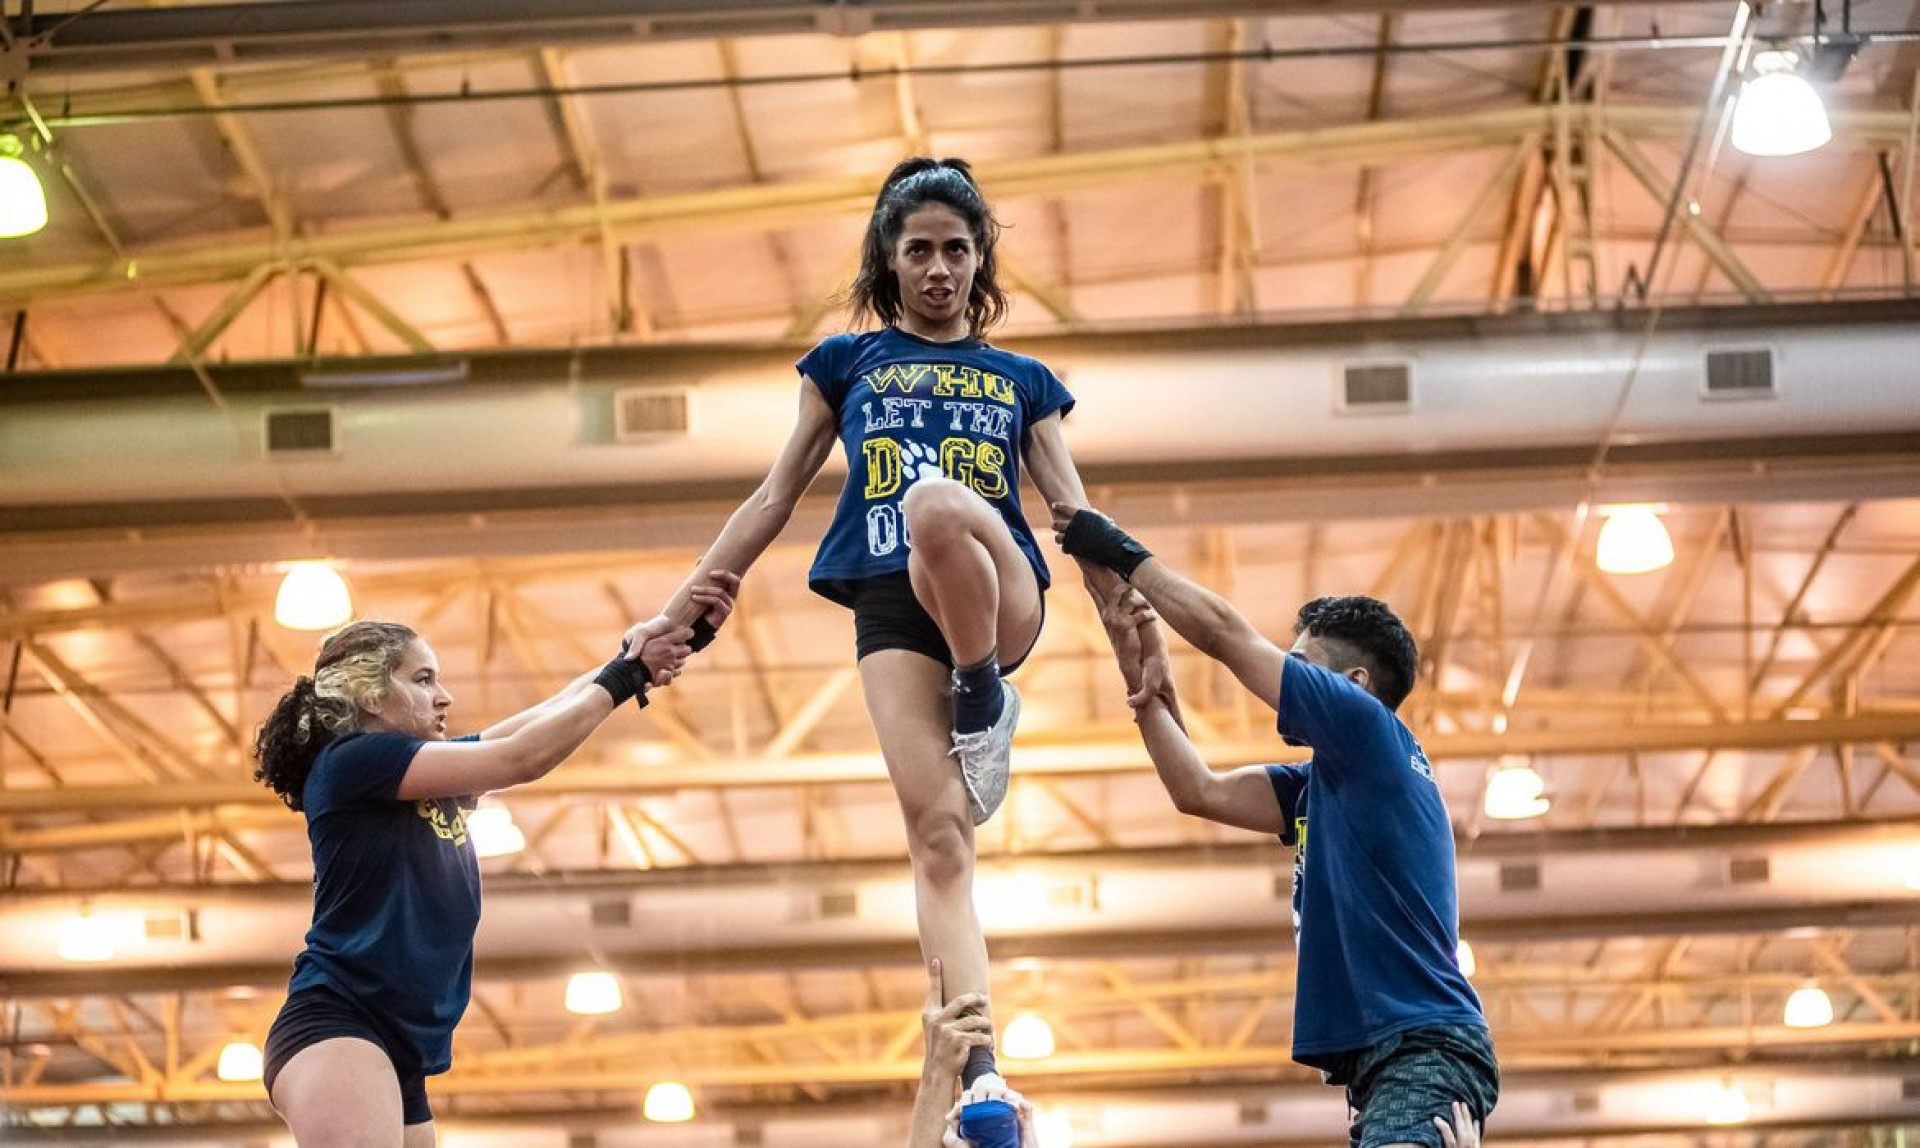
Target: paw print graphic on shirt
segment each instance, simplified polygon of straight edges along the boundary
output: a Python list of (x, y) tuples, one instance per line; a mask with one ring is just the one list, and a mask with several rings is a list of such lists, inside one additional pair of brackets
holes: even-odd
[(916, 442), (909, 441), (901, 444), (902, 466), (907, 476), (906, 485), (925, 478), (935, 478), (943, 476), (935, 448)]

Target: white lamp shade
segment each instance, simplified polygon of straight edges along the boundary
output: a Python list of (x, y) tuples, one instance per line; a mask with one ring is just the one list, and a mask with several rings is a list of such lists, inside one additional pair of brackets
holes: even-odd
[(1713, 1125), (1727, 1125), (1745, 1123), (1751, 1118), (1750, 1106), (1744, 1091), (1729, 1082), (1716, 1087), (1708, 1099), (1703, 1114), (1705, 1121)]
[(56, 950), (61, 959), (78, 963), (99, 963), (112, 960), (115, 956), (114, 931), (111, 922), (101, 917), (88, 915), (72, 918), (62, 926)]
[(1005, 1029), (1000, 1046), (1008, 1057), (1016, 1059), (1038, 1059), (1052, 1055), (1056, 1047), (1054, 1034), (1048, 1022), (1037, 1013), (1029, 1011), (1017, 1014)]
[(602, 1015), (618, 1011), (624, 1003), (620, 983), (613, 973), (602, 971), (575, 973), (569, 980), (565, 995), (565, 1008), (576, 1015)]
[(1464, 976), (1471, 977), (1477, 973), (1477, 960), (1472, 946), (1462, 938), (1457, 944), (1456, 951), (1456, 959), (1458, 968)]
[(37, 174), (26, 162), (14, 156), (0, 155), (0, 239), (21, 237), (43, 230), (48, 220), (47, 206), (44, 191)]
[(504, 805), (484, 804), (470, 811), (466, 817), (466, 825), (478, 856), (484, 858), (507, 855), (524, 850), (526, 842), (523, 831), (515, 824), (510, 809)]
[(1602, 511), (1606, 517), (1600, 531), (1597, 543), (1596, 564), (1601, 571), (1614, 574), (1634, 574), (1654, 571), (1670, 565), (1675, 558), (1671, 538), (1655, 509), (1649, 506), (1622, 506)]
[(1785, 1005), (1783, 1022), (1788, 1028), (1814, 1028), (1827, 1026), (1833, 1022), (1833, 1007), (1828, 994), (1816, 985), (1809, 984), (1798, 989), (1790, 995)]
[(290, 565), (276, 597), (275, 618), (280, 625), (294, 630), (324, 630), (338, 627), (351, 619), (353, 610), (350, 593), (344, 580), (331, 564), (324, 562), (298, 562)]
[(664, 1081), (653, 1084), (647, 1091), (643, 1105), (643, 1115), (650, 1121), (665, 1123), (689, 1122), (695, 1115), (694, 1099), (688, 1089), (682, 1082)]
[(1518, 820), (1540, 816), (1550, 808), (1550, 802), (1544, 795), (1544, 781), (1534, 769), (1526, 765), (1501, 767), (1487, 780), (1483, 809), (1488, 817), (1498, 820)]
[(1746, 154), (1761, 157), (1791, 156), (1815, 150), (1832, 140), (1831, 127), (1823, 101), (1811, 84), (1793, 70), (1799, 61), (1791, 52), (1762, 52), (1755, 57), (1756, 76), (1744, 83), (1736, 104), (1730, 139), (1735, 148)]
[(261, 1049), (252, 1043), (234, 1040), (223, 1047), (218, 1060), (216, 1072), (219, 1080), (233, 1082), (256, 1081), (263, 1079), (263, 1055)]

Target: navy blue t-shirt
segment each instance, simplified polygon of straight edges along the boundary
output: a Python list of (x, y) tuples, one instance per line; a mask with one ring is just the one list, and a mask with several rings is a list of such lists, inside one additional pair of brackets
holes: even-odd
[(907, 569), (909, 542), (900, 504), (918, 477), (943, 474), (972, 488), (996, 508), (1033, 567), (1043, 591), (1049, 584), (1049, 572), (1020, 506), (1019, 466), (1027, 429), (1050, 414), (1070, 412), (1074, 401), (1058, 378), (1039, 361), (996, 348), (977, 338), (938, 344), (890, 327), (872, 332), (831, 336), (795, 364), (837, 413), (850, 474), (809, 576), (810, 588), (832, 600), (850, 605), (854, 581)]
[(1400, 1031), (1446, 1024), (1486, 1025), (1480, 1001), (1457, 964), (1458, 916), (1453, 832), (1430, 764), (1413, 734), (1386, 706), (1349, 679), (1298, 658), (1286, 658), (1277, 724), (1280, 733), (1312, 746), (1311, 763), (1267, 767), (1283, 816), (1282, 841), (1296, 850), (1293, 896), (1297, 958), (1293, 1057), (1304, 1065), (1334, 1071), (1345, 1053), (1367, 1048)]
[(349, 997), (385, 1027), (395, 1058), (417, 1057), (415, 1064), (399, 1066), (429, 1075), (450, 1067), (452, 1034), (469, 1001), (474, 938), (480, 918), (481, 886), (476, 854), (465, 829), (468, 800), (449, 797), (404, 802), (394, 795), (422, 741), (390, 732), (345, 735), (322, 750), (306, 780), (302, 799), (314, 861), (314, 915), (304, 951), (296, 958), (288, 993), (323, 984)]

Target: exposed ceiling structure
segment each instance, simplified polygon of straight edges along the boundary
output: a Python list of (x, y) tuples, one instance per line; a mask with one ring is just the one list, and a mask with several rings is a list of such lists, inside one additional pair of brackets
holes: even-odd
[[(1507, 1073), (1496, 1143), (1877, 1145), (1920, 1130), (1920, 379), (1911, 230), (1920, 3), (1857, 0), (1849, 19), (1870, 40), (1828, 89), (1836, 140), (1808, 157), (1755, 161), (1720, 145), (1714, 91), (1744, 50), (1814, 36), (1812, 5), (1463, 3), (1033, 2), (334, 1), (233, 4), (42, 3), (9, 18), (0, 119), (39, 142), (54, 224), (0, 247), (0, 309), (11, 325), (0, 434), (0, 1141), (266, 1144), (281, 1133), (257, 1086), (215, 1078), (221, 1046), (265, 1033), (305, 926), (310, 868), (301, 823), (249, 780), (249, 733), (313, 648), (272, 619), (282, 560), (340, 559), (362, 614), (408, 620), (436, 644), (466, 729), (530, 704), (591, 663), (677, 583), (786, 430), (794, 348), (845, 323), (834, 305), (878, 178), (903, 153), (973, 158), (1005, 222), (1015, 344), (1054, 362), (1083, 399), (1069, 432), (1099, 502), (1278, 636), (1306, 596), (1361, 590), (1398, 606), (1426, 655), (1407, 716), (1434, 758), (1458, 830), (1463, 921)], [(452, 1145), (785, 1145), (899, 1143), (918, 1066), (920, 974), (901, 827), (863, 708), (846, 613), (806, 592), (803, 575), (838, 482), (829, 475), (758, 567), (726, 638), (640, 717), (617, 718), (552, 778), (506, 797), (527, 848), (491, 861), (473, 1002), (434, 1104)], [(1060, 1050), (1011, 1071), (1086, 1146), (1333, 1144), (1345, 1133), (1340, 1097), (1288, 1062), (1293, 970), (1284, 848), (1175, 814), (1145, 763), (1085, 596), (1063, 584), (1021, 685), (1027, 700), (1010, 804), (979, 838), (998, 1011), (1045, 1014)], [(1176, 666), (1197, 740), (1216, 767), (1282, 758), (1260, 706), (1187, 652)], [(1617, 577), (1594, 568), (1603, 504), (1663, 502), (1677, 558), (1661, 572)], [(685, 394), (690, 424), (679, 439), (623, 439), (618, 397), (634, 386)], [(1482, 811), (1492, 771), (1524, 761), (1546, 778), (1551, 810), (1515, 823)], [(1409, 402), (1383, 415), (1345, 409), (1342, 366), (1411, 364)], [(1700, 374), (1711, 351), (1767, 350), (1766, 396), (1728, 401)], [(61, 924), (84, 911), (122, 930), (114, 961), (82, 967), (54, 955)], [(566, 975), (590, 967), (619, 974), (625, 1009), (589, 1020), (562, 1008)], [(267, 450), (260, 421), (284, 410), (325, 410), (327, 451)], [(640, 1089), (664, 1078), (695, 1088), (701, 1120), (670, 1129), (639, 1120)], [(1831, 994), (1833, 1024), (1787, 1028), (1784, 1001), (1809, 983)], [(1706, 1112), (1734, 1093), (1745, 1127), (1708, 1128)]]

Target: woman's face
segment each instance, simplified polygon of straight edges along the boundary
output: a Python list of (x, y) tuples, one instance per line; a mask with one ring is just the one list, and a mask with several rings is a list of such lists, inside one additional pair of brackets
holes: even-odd
[(445, 740), (447, 730), (446, 716), (453, 699), (440, 680), (437, 659), (432, 649), (423, 639), (416, 638), (410, 642), (389, 682), (386, 694), (378, 706), (370, 711), (369, 727), (388, 730), (423, 740)]
[(902, 325), (914, 334), (937, 339), (959, 338), (968, 332), (966, 309), (980, 256), (970, 229), (960, 214), (943, 204), (927, 203), (907, 216), (888, 262), (896, 277), (903, 309)]

